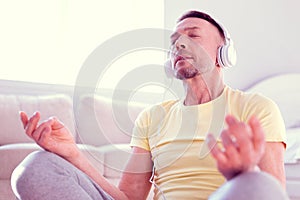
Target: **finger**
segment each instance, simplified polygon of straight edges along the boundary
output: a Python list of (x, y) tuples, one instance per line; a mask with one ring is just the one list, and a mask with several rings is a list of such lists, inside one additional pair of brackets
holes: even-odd
[(23, 111), (19, 111), (20, 118), (22, 122), (24, 130), (25, 128), (26, 127), (28, 122), (28, 118), (27, 114)]
[(40, 119), (40, 114), (39, 112), (35, 112), (31, 118), (29, 120), (25, 128), (25, 133), (30, 137), (32, 137), (32, 134), (36, 128)]
[(44, 130), (47, 128), (47, 129), (51, 129), (51, 124), (54, 122), (52, 122), (53, 120), (51, 119), (47, 119), (49, 120), (45, 121), (38, 126), (32, 134), (32, 138), (37, 142), (40, 142), (40, 139), (42, 135)]
[(252, 131), (253, 135), (253, 144), (254, 148), (257, 152), (261, 152), (261, 154), (264, 150), (265, 141), (265, 137), (263, 129), (258, 119), (254, 116), (252, 116), (249, 121), (249, 125)]
[(52, 142), (48, 142), (52, 139), (50, 139), (51, 133), (51, 128), (49, 126), (45, 126), (40, 135), (39, 143), (38, 144), (45, 149), (49, 151), (51, 151), (51, 149), (49, 148), (49, 144)]
[(226, 119), (226, 122), (229, 128), (231, 127), (234, 128), (236, 126), (240, 126), (243, 128), (245, 128), (247, 129), (247, 132), (250, 137), (252, 137), (252, 133), (249, 128), (250, 127), (245, 126), (246, 127), (243, 127), (244, 125), (245, 124), (246, 126), (246, 124), (242, 122), (238, 120), (238, 119), (231, 115), (227, 115), (225, 121)]
[(52, 118), (48, 118), (52, 120), (51, 123), (52, 130), (53, 129), (55, 130), (60, 129), (64, 127), (64, 124), (56, 117), (50, 117)]
[(230, 137), (234, 138), (235, 142), (238, 147), (238, 150), (241, 155), (244, 159), (251, 156), (251, 154), (253, 151), (252, 132), (251, 128), (246, 124), (242, 122), (237, 122), (239, 123), (234, 122), (234, 124), (231, 124), (228, 128), (229, 134), (230, 132)]
[(231, 135), (228, 130), (223, 130), (221, 134), (222, 143), (225, 149), (224, 154), (228, 157), (226, 158), (230, 161), (231, 165), (237, 167), (235, 168), (240, 168), (241, 164), (241, 159), (238, 150), (239, 149), (237, 145), (235, 140), (234, 142), (231, 136)]
[(217, 142), (212, 134), (208, 134), (207, 139), (206, 137), (206, 142), (210, 150), (210, 152), (215, 159), (216, 159), (218, 163), (223, 164), (221, 163), (225, 163), (227, 162), (227, 158), (222, 150), (218, 147)]
[(237, 140), (232, 134), (231, 135), (227, 129), (226, 129), (222, 131), (221, 135), (222, 143), (225, 148), (228, 147), (232, 146), (236, 148), (237, 146), (238, 148)]
[(239, 123), (239, 122), (235, 117), (231, 115), (227, 115), (225, 119), (227, 124), (229, 125), (227, 126), (231, 126), (235, 124)]

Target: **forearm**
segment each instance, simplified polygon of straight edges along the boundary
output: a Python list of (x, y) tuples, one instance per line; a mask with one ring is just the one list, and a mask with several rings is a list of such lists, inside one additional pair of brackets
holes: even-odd
[[(262, 162), (259, 164), (260, 170), (270, 174), (278, 180), (284, 189), (286, 189), (286, 178), (285, 174), (284, 165), (279, 163), (275, 163), (267, 164), (263, 162)], [(274, 165), (277, 165), (275, 168)], [(271, 165), (274, 164), (273, 166)]]
[(283, 143), (279, 142), (267, 142), (266, 147), (265, 153), (261, 160), (259, 164), (260, 169), (272, 175), (273, 176), (280, 182), (284, 189), (286, 188), (286, 179), (284, 165), (284, 147)]
[(120, 199), (125, 200), (129, 198), (117, 187), (111, 183), (96, 169), (84, 155), (81, 151), (78, 150), (77, 155), (72, 158), (68, 158), (67, 160), (75, 166), (86, 174), (94, 181), (106, 192), (116, 200)]

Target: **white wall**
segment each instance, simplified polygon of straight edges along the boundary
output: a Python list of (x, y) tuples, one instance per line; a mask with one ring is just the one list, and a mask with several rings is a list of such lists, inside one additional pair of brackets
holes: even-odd
[[(99, 0), (0, 0), (0, 79), (7, 79), (37, 82), (74, 85), (80, 69), (83, 63), (91, 53), (95, 49), (104, 42), (114, 36), (124, 32), (139, 28), (159, 27), (163, 29), (163, 2), (160, 0)], [(127, 68), (123, 66), (122, 69)]]
[[(137, 28), (163, 28), (172, 29), (178, 16), (188, 9), (198, 9), (207, 11), (215, 17), (227, 27), (235, 43), (238, 53), (238, 62), (236, 67), (225, 71), (225, 80), (234, 87), (245, 89), (255, 80), (278, 73), (300, 71), (300, 59), (298, 47), (300, 43), (300, 26), (298, 20), (300, 16), (298, 9), (300, 5), (300, 0), (255, 0), (249, 1), (229, 0), (223, 1), (211, 0), (207, 1), (201, 0), (186, 0), (182, 1), (168, 0), (86, 0), (9, 0), (0, 0), (0, 22), (1, 26), (0, 49), (0, 79), (16, 79), (26, 81), (54, 83), (73, 85), (83, 63), (95, 48), (115, 35)], [(113, 84), (126, 75), (126, 71), (143, 64), (162, 63), (162, 57), (155, 52), (139, 52), (135, 55), (129, 54), (125, 57), (120, 58), (115, 62), (118, 73), (103, 79), (106, 83), (105, 88)], [(117, 76), (115, 80), (111, 78)]]
[(296, 0), (254, 0), (250, 1), (230, 0), (223, 1), (217, 0), (202, 1), (189, 0), (181, 1), (165, 0), (165, 23), (167, 28), (173, 28), (175, 20), (185, 11), (191, 9), (197, 9), (209, 12), (214, 17), (224, 25), (228, 29), (237, 49), (238, 57), (237, 67), (231, 69), (225, 70), (225, 78), (226, 82), (235, 87), (242, 88), (246, 88), (256, 80), (272, 75), (285, 72), (300, 72), (300, 58), (299, 53), (300, 37), (300, 14), (299, 10), (300, 6), (300, 1)]

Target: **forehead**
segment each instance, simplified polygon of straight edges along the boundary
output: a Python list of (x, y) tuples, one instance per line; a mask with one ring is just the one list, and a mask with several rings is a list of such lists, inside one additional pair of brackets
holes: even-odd
[(185, 31), (189, 29), (193, 29), (197, 28), (210, 31), (217, 31), (218, 33), (218, 29), (213, 25), (209, 22), (205, 20), (200, 18), (196, 18), (192, 17), (193, 18), (187, 18), (179, 22), (176, 26), (174, 31), (176, 32), (180, 32)]

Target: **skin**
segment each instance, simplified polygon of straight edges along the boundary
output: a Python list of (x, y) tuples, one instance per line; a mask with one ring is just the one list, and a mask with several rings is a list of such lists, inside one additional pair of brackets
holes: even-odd
[[(172, 46), (171, 60), (172, 64), (172, 68), (176, 77), (182, 80), (186, 94), (185, 105), (195, 105), (208, 102), (218, 97), (222, 92), (225, 86), (223, 80), (222, 72), (216, 61), (217, 50), (219, 46), (223, 44), (223, 39), (216, 28), (205, 20), (194, 18), (187, 18), (178, 24), (171, 38)], [(146, 199), (151, 187), (150, 179), (153, 165), (150, 152), (134, 146), (132, 150), (132, 155), (122, 176), (118, 188), (110, 183), (92, 166), (88, 160), (77, 147), (71, 133), (58, 119), (54, 117), (40, 123), (40, 113), (37, 112), (29, 118), (25, 112), (20, 112), (20, 117), (25, 129), (25, 133), (35, 141), (41, 147), (62, 157), (84, 172), (89, 176), (102, 188), (115, 199)], [(224, 146), (223, 150), (218, 147), (213, 137), (209, 136), (207, 141), (208, 145), (211, 149), (211, 154), (216, 160), (219, 171), (229, 180), (240, 173), (254, 170), (257, 165), (263, 170), (273, 175), (285, 186), (285, 178), (283, 164), (283, 158), (284, 146), (281, 142), (265, 143), (264, 138), (264, 134), (258, 120), (253, 116), (248, 123), (240, 122), (231, 116), (227, 116), (226, 121), (228, 128), (222, 132), (221, 137)], [(176, 60), (180, 54), (189, 59), (181, 59), (179, 63)], [(236, 138), (233, 143), (232, 137)], [(240, 137), (245, 135), (248, 137)]]

